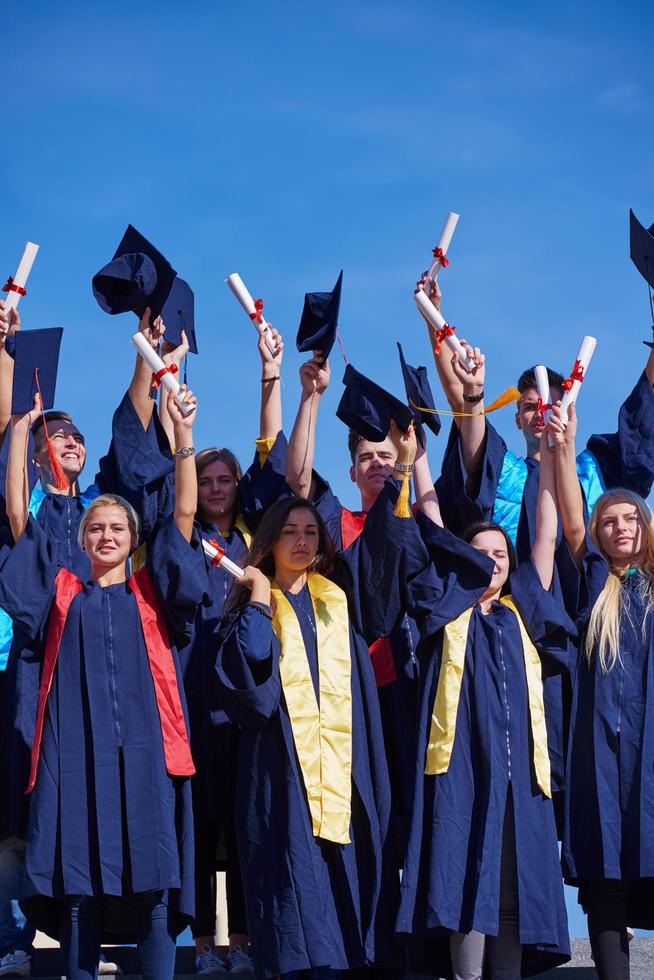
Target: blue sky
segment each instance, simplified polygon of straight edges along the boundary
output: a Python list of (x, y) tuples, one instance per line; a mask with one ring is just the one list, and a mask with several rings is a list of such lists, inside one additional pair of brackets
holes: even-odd
[[(111, 414), (131, 376), (133, 317), (107, 318), (92, 298), (90, 278), (110, 257), (129, 221), (156, 243), (195, 290), (200, 355), (189, 368), (200, 402), (196, 445), (225, 444), (248, 460), (258, 420), (259, 371), (254, 332), (222, 280), (238, 270), (287, 340), (283, 393), (289, 432), (299, 393), (294, 340), (305, 290), (329, 289), (344, 268), (340, 329), (349, 360), (400, 395), (401, 378), (394, 341), (400, 339), (410, 363), (431, 363), (425, 330), (410, 298), (414, 279), (424, 267), (448, 209), (462, 214), (443, 281), (445, 315), (488, 353), (489, 395), (514, 382), (523, 366), (542, 360), (567, 373), (583, 333), (596, 335), (599, 345), (579, 403), (582, 435), (613, 429), (617, 407), (644, 365), (650, 323), (645, 284), (628, 258), (628, 207), (648, 225), (654, 220), (651, 60), (654, 6), (644, 2), (517, 3), (345, 2), (313, 3), (136, 2), (13, 5), (3, 27), (4, 149), (0, 166), (3, 190), (0, 271), (11, 275), (27, 238), (42, 245), (21, 310), (26, 327), (65, 326), (56, 405), (71, 410), (87, 437), (93, 463), (106, 448)], [(334, 415), (341, 388), (342, 360), (334, 350), (332, 388), (323, 401), (316, 463), (352, 507), (357, 502), (347, 476), (346, 432)], [(508, 408), (494, 418), (513, 450), (522, 448)], [(443, 440), (432, 445), (433, 469), (438, 469)]]

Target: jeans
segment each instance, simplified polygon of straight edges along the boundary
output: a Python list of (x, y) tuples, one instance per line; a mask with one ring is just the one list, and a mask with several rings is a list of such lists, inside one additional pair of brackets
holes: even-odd
[(31, 953), (36, 930), (28, 923), (18, 904), (23, 882), (25, 863), (25, 842), (13, 838), (3, 843), (0, 849), (0, 957), (13, 950), (21, 950), (29, 954)]
[[(161, 900), (161, 892), (148, 892), (135, 894), (130, 900), (137, 910), (137, 943), (144, 980), (172, 980), (175, 968), (176, 932), (173, 916), (169, 916), (168, 907)], [(100, 951), (100, 935), (97, 904), (93, 897), (68, 896), (62, 904), (60, 942), (67, 980), (96, 980)]]

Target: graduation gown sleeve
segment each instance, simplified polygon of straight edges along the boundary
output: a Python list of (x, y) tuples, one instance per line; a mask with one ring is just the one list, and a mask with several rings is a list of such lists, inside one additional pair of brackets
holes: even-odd
[(184, 647), (192, 638), (197, 607), (207, 598), (209, 586), (207, 571), (200, 535), (195, 528), (191, 542), (187, 542), (172, 518), (166, 519), (155, 535), (148, 550), (147, 568), (161, 599), (171, 637), (177, 647)]
[(216, 665), (220, 698), (231, 720), (246, 727), (257, 728), (264, 726), (277, 710), (280, 701), (281, 687), (279, 672), (279, 644), (274, 636), (270, 617), (257, 605), (247, 604), (241, 612), (227, 617), (218, 636), (218, 651)]
[(511, 575), (510, 584), (511, 594), (519, 609), (524, 623), (533, 642), (540, 652), (545, 654), (557, 661), (562, 667), (568, 667), (570, 654), (570, 642), (577, 634), (575, 623), (566, 611), (562, 593), (555, 574), (551, 590), (544, 589), (533, 561), (531, 557), (519, 565)]
[(636, 492), (645, 498), (649, 495), (654, 481), (654, 391), (644, 372), (620, 409), (618, 419), (617, 433), (592, 435), (586, 446), (598, 462), (606, 488), (623, 486)]
[(486, 431), (483, 457), (477, 474), (469, 478), (462, 459), (459, 430), (453, 422), (443, 460), (441, 475), (435, 484), (444, 523), (453, 533), (460, 534), (472, 523), (479, 520), (490, 520), (493, 515), (498, 487), (507, 451), (506, 445), (492, 424), (486, 419)]
[(286, 454), (288, 446), (285, 434), (280, 430), (262, 465), (258, 451), (255, 451), (254, 458), (250, 466), (241, 479), (238, 489), (239, 508), (249, 527), (256, 527), (265, 511), (279, 499), (293, 495), (286, 482), (285, 473)]
[(31, 640), (38, 636), (46, 620), (55, 590), (55, 579), (59, 569), (55, 552), (43, 530), (35, 519), (30, 515), (24, 533), (8, 554), (0, 572), (0, 606), (13, 620), (15, 629), (19, 629), (24, 637)]

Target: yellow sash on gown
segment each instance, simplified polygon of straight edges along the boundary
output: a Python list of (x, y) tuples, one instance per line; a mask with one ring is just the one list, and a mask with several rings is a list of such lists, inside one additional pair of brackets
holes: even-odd
[[(474, 607), (470, 607), (445, 627), (442, 657), (437, 689), (432, 715), (424, 774), (435, 775), (447, 772), (451, 757), (456, 730), (456, 722), (464, 668), (469, 626)], [(533, 762), (538, 786), (544, 795), (551, 798), (551, 777), (544, 709), (542, 679), (542, 666), (539, 654), (531, 640), (512, 597), (500, 597), (500, 602), (512, 611), (517, 618), (522, 642), (526, 677), (533, 748)]]
[(351, 812), (352, 728), (351, 660), (348, 611), (345, 593), (336, 585), (317, 573), (309, 573), (307, 581), (315, 615), (317, 639), (320, 705), (316, 696), (299, 621), (294, 609), (276, 584), (272, 582), (273, 609), (273, 629), (281, 644), (280, 674), (311, 817), (313, 835), (340, 844), (350, 843), (349, 830)]

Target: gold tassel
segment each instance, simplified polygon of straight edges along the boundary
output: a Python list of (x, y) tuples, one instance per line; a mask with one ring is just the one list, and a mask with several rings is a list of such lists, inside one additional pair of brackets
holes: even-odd
[(403, 477), (401, 486), (395, 506), (394, 511), (394, 516), (402, 518), (410, 518), (412, 515), (409, 504), (410, 492), (410, 473), (405, 473)]
[(431, 409), (414, 403), (413, 400), (409, 399), (409, 405), (414, 409), (419, 412), (430, 414), (442, 415), (450, 417), (473, 417), (476, 415), (488, 414), (517, 401), (521, 398), (521, 394), (515, 387), (511, 386), (503, 392), (486, 408), (481, 412), (463, 412), (439, 409)]
[(520, 392), (515, 387), (510, 386), (488, 406), (484, 409), (484, 414), (487, 414), (519, 400), (521, 396)]

